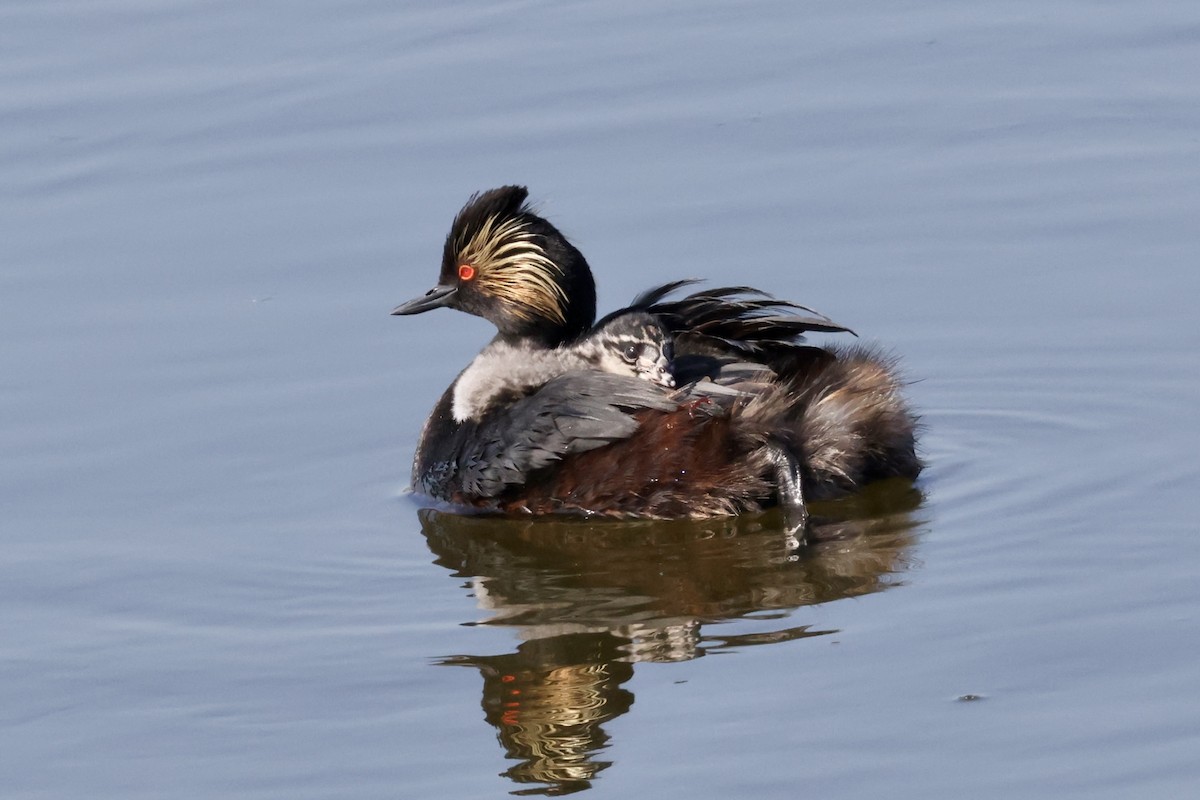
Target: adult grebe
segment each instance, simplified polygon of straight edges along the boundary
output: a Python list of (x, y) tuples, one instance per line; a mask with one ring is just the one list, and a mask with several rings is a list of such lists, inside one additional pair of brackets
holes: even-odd
[[(595, 515), (652, 518), (709, 517), (757, 511), (776, 505), (804, 514), (805, 501), (850, 493), (871, 480), (897, 476), (914, 479), (923, 467), (915, 452), (915, 418), (903, 399), (893, 360), (863, 346), (821, 348), (797, 343), (805, 331), (851, 332), (814, 311), (744, 286), (712, 289), (671, 300), (670, 295), (691, 281), (677, 281), (652, 289), (593, 328), (596, 287), (584, 256), (550, 223), (529, 209), (525, 187), (507, 186), (475, 195), (457, 215), (446, 241), (438, 286), (393, 310), (393, 314), (417, 314), (443, 305), (480, 316), (497, 325), (497, 336), (445, 392), (423, 427), (413, 465), (413, 488), (441, 501), (502, 513)], [(592, 369), (548, 368), (558, 352), (571, 352), (626, 315), (648, 315), (675, 353), (669, 369), (677, 389), (596, 364)]]

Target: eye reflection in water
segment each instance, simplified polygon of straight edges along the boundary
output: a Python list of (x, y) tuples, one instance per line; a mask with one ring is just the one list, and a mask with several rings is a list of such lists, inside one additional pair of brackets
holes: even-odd
[(497, 655), (457, 655), (441, 659), (439, 664), (476, 667), (483, 678), (483, 709), (514, 765), (503, 774), (522, 787), (514, 795), (560, 795), (588, 789), (598, 773), (612, 764), (597, 757), (609, 741), (602, 724), (630, 710), (635, 697), (623, 688), (637, 663), (686, 661), (713, 652), (829, 634), (835, 631), (783, 626), (764, 632), (716, 636), (703, 633), (707, 624), (753, 617), (756, 623), (781, 621), (798, 607), (877, 592), (897, 583), (897, 575), (909, 568), (920, 495), (909, 483), (878, 485), (852, 500), (816, 509), (804, 532), (802, 545), (784, 528), (782, 518), (772, 514), (696, 522), (591, 522), (584, 520), (529, 521), (458, 515), (429, 509), (419, 511), (422, 530), (438, 564), (471, 583), (478, 605), (490, 615), (479, 624), (513, 627), (522, 642), (514, 652)]

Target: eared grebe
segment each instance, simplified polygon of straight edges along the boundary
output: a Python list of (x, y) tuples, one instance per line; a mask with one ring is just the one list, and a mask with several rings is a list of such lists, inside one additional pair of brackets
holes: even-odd
[[(618, 517), (703, 518), (761, 510), (776, 505), (803, 515), (806, 501), (846, 494), (871, 480), (896, 476), (914, 479), (923, 466), (915, 453), (915, 418), (906, 405), (892, 360), (865, 346), (820, 348), (797, 343), (804, 332), (853, 332), (809, 309), (743, 286), (710, 289), (672, 300), (669, 295), (692, 281), (676, 281), (648, 291), (594, 327), (596, 287), (584, 256), (555, 227), (528, 208), (526, 188), (508, 185), (473, 196), (456, 217), (446, 240), (439, 283), (431, 291), (394, 309), (393, 314), (417, 314), (443, 305), (480, 316), (496, 324), (498, 335), (444, 393), (422, 429), (413, 464), (413, 489), (445, 502), (503, 513), (604, 515)], [(612, 360), (625, 326), (641, 327), (629, 340), (669, 363), (669, 372), (638, 372), (638, 366)]]

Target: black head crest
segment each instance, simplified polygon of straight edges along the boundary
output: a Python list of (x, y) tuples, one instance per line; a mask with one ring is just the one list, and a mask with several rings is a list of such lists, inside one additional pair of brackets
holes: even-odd
[(512, 218), (520, 215), (533, 213), (526, 201), (528, 197), (528, 187), (516, 185), (509, 185), (473, 194), (456, 216), (447, 243), (449, 247), (453, 241), (464, 245), (471, 232), (476, 230), (492, 218)]

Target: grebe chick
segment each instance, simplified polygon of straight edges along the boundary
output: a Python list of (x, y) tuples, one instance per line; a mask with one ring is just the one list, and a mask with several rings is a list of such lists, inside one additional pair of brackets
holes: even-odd
[(453, 399), (453, 413), (455, 421), (479, 420), (491, 409), (527, 396), (553, 379), (569, 372), (591, 370), (635, 377), (669, 388), (676, 386), (671, 370), (672, 344), (669, 331), (649, 313), (630, 311), (615, 316), (598, 326), (582, 340), (547, 349), (525, 341), (512, 342), (498, 338), (482, 351), (456, 381)]
[(593, 368), (616, 374), (629, 374), (672, 389), (676, 384), (671, 368), (673, 345), (671, 334), (662, 323), (650, 314), (639, 311), (628, 311), (609, 318), (596, 327), (587, 337), (576, 344), (559, 348), (567, 360), (575, 359)]

